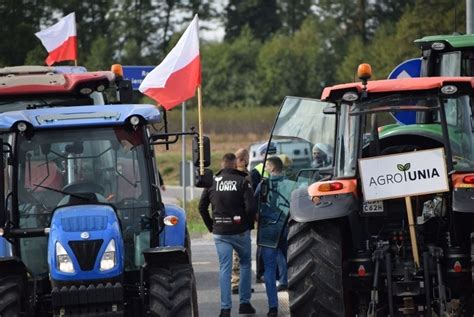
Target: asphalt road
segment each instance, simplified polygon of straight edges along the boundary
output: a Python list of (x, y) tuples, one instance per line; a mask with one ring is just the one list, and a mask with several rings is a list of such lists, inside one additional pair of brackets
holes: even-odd
[[(182, 195), (183, 191), (181, 186), (166, 186), (166, 190), (162, 192), (162, 196), (164, 203), (171, 204), (178, 204), (178, 199), (182, 200)], [(202, 190), (202, 188), (192, 187), (187, 187), (187, 200), (198, 199), (200, 198)]]
[[(218, 316), (220, 311), (220, 294), (218, 282), (218, 277), (219, 267), (214, 243), (212, 239), (212, 235), (209, 234), (202, 237), (191, 239), (193, 265), (195, 272), (197, 284), (199, 311), (201, 317), (211, 317)], [(255, 253), (256, 247), (255, 243), (256, 239), (254, 234), (252, 240), (252, 288), (255, 290), (252, 296), (251, 302), (257, 311), (254, 317), (265, 317), (268, 311), (267, 299), (264, 284), (255, 284)], [(167, 186), (166, 191), (162, 191), (162, 196), (165, 203), (172, 204), (177, 204), (182, 195), (182, 187), (178, 186)], [(288, 292), (279, 292), (279, 317), (289, 317), (288, 296)], [(202, 189), (187, 187), (187, 199), (196, 199), (200, 197)], [(238, 314), (239, 299), (238, 295), (232, 295), (233, 303), (232, 316), (246, 316)]]
[[(209, 317), (218, 316), (220, 311), (220, 295), (218, 283), (218, 261), (214, 243), (210, 234), (203, 237), (191, 239), (193, 263), (197, 284), (199, 311), (201, 317)], [(233, 303), (232, 316), (248, 316), (265, 317), (268, 311), (267, 299), (264, 284), (255, 284), (255, 237), (253, 237), (252, 254), (253, 252), (252, 271), (252, 286), (255, 291), (252, 295), (251, 303), (258, 312), (254, 315), (238, 315), (239, 298), (238, 295), (232, 295)], [(290, 316), (288, 306), (288, 292), (279, 292), (279, 317), (286, 317)]]

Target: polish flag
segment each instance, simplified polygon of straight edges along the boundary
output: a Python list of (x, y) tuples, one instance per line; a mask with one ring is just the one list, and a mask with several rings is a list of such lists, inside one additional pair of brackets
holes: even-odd
[(39, 38), (49, 54), (46, 60), (46, 64), (50, 66), (57, 62), (77, 59), (77, 38), (75, 16), (74, 12), (64, 17), (55, 24), (48, 28), (39, 32), (35, 33), (35, 36)]
[(198, 23), (198, 16), (196, 15), (175, 46), (160, 64), (149, 73), (144, 79), (139, 88), (140, 92), (155, 100), (166, 109), (169, 110), (195, 95), (196, 88), (201, 84), (201, 68), (199, 48)]

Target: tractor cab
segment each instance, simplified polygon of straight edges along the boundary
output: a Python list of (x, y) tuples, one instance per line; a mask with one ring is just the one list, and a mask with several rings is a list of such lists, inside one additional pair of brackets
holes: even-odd
[(457, 34), (453, 35), (443, 35), (427, 36), (414, 41), (422, 49), (422, 61), (421, 76), (425, 77), (444, 76), (466, 76), (470, 77), (474, 76), (474, 35), (464, 35)]
[[(194, 295), (195, 289), (184, 211), (176, 206), (164, 206), (160, 195), (158, 171), (155, 162), (155, 141), (168, 138), (160, 129), (162, 119), (160, 111), (153, 105), (114, 105), (94, 106), (90, 105), (32, 109), (0, 113), (0, 129), (3, 146), (3, 163), (0, 220), (0, 236), (6, 239), (0, 253), (0, 283), (15, 281), (14, 293), (0, 293), (0, 297), (12, 298), (12, 306), (7, 308), (18, 314), (22, 312), (29, 316), (85, 314), (92, 316), (139, 316), (176, 309), (184, 314), (197, 309)], [(176, 275), (175, 269), (181, 272), (179, 278), (187, 285), (184, 289), (162, 288), (161, 279)], [(158, 294), (169, 292), (170, 300), (176, 295), (180, 307), (162, 303)], [(7, 316), (9, 311), (0, 306), (0, 315)]]
[[(324, 88), (321, 100), (286, 97), (273, 127), (271, 139), (289, 138), (310, 143), (314, 150), (314, 163), (294, 171), (288, 164), (282, 172), (287, 181), (293, 182), (291, 191), (285, 186), (273, 185), (271, 175), (265, 183), (260, 205), (279, 215), (289, 217), (288, 254), (290, 312), (296, 316), (308, 316), (324, 310), (339, 316), (351, 316), (357, 313), (372, 316), (394, 316), (399, 312), (408, 315), (441, 315), (454, 311), (453, 316), (471, 316), (473, 307), (471, 261), (474, 256), (474, 210), (471, 199), (474, 182), (474, 131), (473, 116), (474, 80), (470, 77), (437, 77), (368, 81), (371, 72), (370, 65), (365, 64), (358, 69), (362, 83), (351, 83)], [(402, 125), (393, 118), (397, 112), (412, 112), (415, 122)], [(285, 223), (268, 221), (259, 225), (284, 233)], [(272, 156), (269, 152), (264, 163), (272, 168)], [(332, 298), (326, 301), (312, 300), (315, 298)]]

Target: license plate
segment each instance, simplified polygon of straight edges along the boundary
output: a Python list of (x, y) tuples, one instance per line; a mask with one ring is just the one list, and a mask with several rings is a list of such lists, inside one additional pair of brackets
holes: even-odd
[(384, 208), (383, 201), (381, 200), (376, 200), (378, 201), (365, 202), (363, 203), (362, 208), (362, 212), (365, 213), (382, 213), (384, 212)]

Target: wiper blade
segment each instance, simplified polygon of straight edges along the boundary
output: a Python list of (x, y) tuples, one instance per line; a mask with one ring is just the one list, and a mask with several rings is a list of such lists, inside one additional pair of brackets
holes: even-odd
[(357, 103), (357, 106), (361, 107), (365, 107), (369, 106), (373, 104), (377, 104), (386, 102), (387, 100), (396, 101), (400, 101), (402, 98), (402, 94), (393, 94), (383, 97), (379, 98), (375, 98), (364, 102)]
[(90, 201), (90, 198), (76, 194), (71, 193), (67, 192), (54, 188), (38, 184), (33, 184), (33, 186), (46, 189), (49, 190), (66, 195), (69, 195), (73, 197), (87, 201)]
[(354, 116), (364, 114), (368, 114), (382, 112), (387, 112), (408, 111), (428, 111), (437, 110), (441, 108), (439, 107), (415, 106), (382, 106), (384, 107), (379, 107), (365, 110), (361, 110), (351, 111), (349, 115)]

